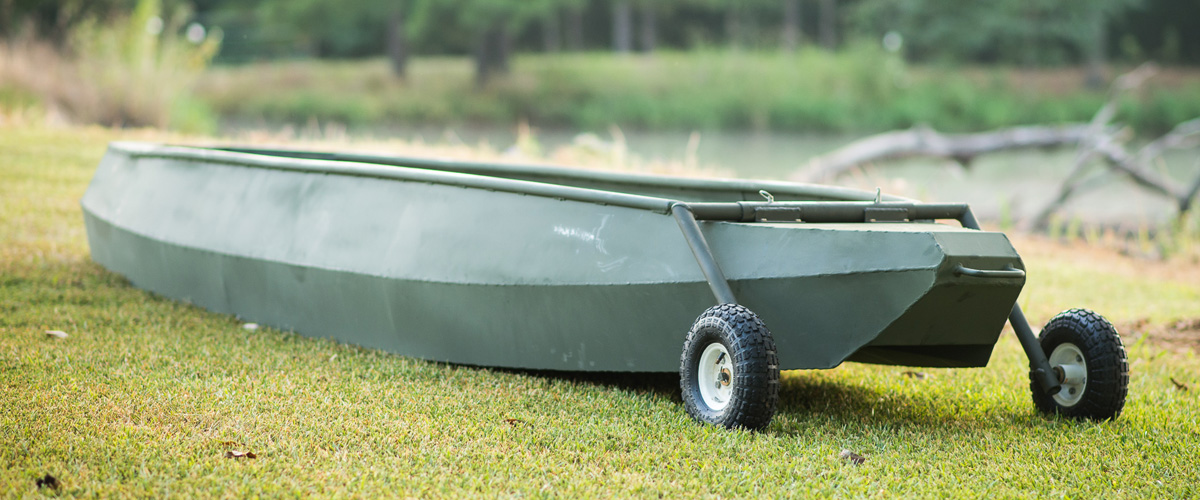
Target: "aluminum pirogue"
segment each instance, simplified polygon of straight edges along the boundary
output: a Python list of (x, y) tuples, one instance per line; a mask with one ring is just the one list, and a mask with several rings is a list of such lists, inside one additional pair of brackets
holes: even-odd
[(844, 188), (763, 181), (704, 180), (543, 167), (279, 150), (191, 148), (139, 143), (112, 143), (82, 201), (92, 258), (144, 290), (308, 336), (325, 337), (424, 359), (485, 366), (578, 371), (680, 372), (685, 409), (698, 420), (728, 427), (762, 428), (777, 409), (780, 369), (832, 368), (845, 361), (939, 367), (985, 367), (1005, 321), (1010, 321), (1030, 359), (1033, 402), (1043, 412), (1098, 419), (1117, 417), (1123, 407), (1128, 379), (1127, 357), (1115, 328), (1097, 314), (1077, 308), (1057, 315), (1036, 338), (1015, 302), (1026, 278), (1023, 263), (1004, 234), (981, 230), (966, 204), (930, 204)]

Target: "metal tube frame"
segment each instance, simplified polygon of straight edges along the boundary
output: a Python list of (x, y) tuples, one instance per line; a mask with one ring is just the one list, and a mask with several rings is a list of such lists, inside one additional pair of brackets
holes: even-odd
[(671, 206), (671, 211), (680, 227), (687, 242), (719, 304), (737, 304), (736, 299), (708, 244), (703, 235), (697, 221), (688, 205), (681, 203), (676, 203)]
[[(1009, 317), (1009, 321), (1030, 362), (1032, 375), (1042, 389), (1048, 394), (1057, 394), (1061, 389), (1060, 381), (1048, 361), (1048, 357), (1031, 328), (1018, 303), (1014, 304)], [(964, 210), (959, 220), (963, 227), (977, 230), (981, 230), (979, 223), (969, 208), (964, 204)]]
[[(752, 222), (756, 220), (756, 208), (769, 206), (773, 208), (800, 208), (801, 220), (807, 222), (865, 222), (867, 208), (882, 208), (903, 209), (910, 220), (955, 219), (965, 228), (981, 230), (980, 225), (967, 204), (932, 204), (901, 202), (743, 202), (728, 203), (694, 203), (672, 202), (670, 208), (718, 303), (736, 303), (736, 299), (729, 285), (701, 231), (698, 220), (713, 221)], [(1057, 393), (1061, 387), (1057, 376), (1050, 365), (1047, 357), (1018, 303), (1014, 304), (1008, 319), (1029, 360), (1034, 379), (1047, 394)]]

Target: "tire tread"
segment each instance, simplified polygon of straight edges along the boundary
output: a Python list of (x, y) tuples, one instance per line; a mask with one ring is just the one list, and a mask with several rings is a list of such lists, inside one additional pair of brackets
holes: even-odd
[(1123, 410), (1128, 391), (1129, 371), (1127, 354), (1119, 334), (1115, 327), (1101, 315), (1087, 309), (1075, 308), (1060, 313), (1049, 321), (1039, 336), (1040, 343), (1047, 356), (1059, 345), (1065, 342), (1072, 342), (1083, 352), (1088, 366), (1087, 381), (1083, 398), (1074, 406), (1064, 407), (1056, 402), (1052, 396), (1042, 391), (1031, 369), (1030, 380), (1033, 400), (1038, 410), (1047, 414), (1058, 414), (1073, 418), (1084, 418), (1098, 421), (1117, 418)]
[[(758, 316), (743, 306), (734, 304), (721, 304), (710, 308), (700, 315), (688, 333), (681, 357), (681, 391), (687, 412), (697, 420), (729, 428), (763, 429), (769, 424), (777, 409), (779, 398), (779, 364), (775, 344), (770, 332)], [(736, 362), (734, 394), (728, 405), (720, 412), (707, 411), (697, 391), (691, 385), (695, 374), (689, 375), (689, 364), (693, 362), (696, 353), (712, 342), (712, 333), (724, 334), (730, 354)]]

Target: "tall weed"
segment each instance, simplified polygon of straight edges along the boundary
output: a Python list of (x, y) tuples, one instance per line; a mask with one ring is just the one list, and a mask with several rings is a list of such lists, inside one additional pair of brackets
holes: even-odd
[(165, 13), (160, 0), (140, 0), (130, 16), (115, 19), (86, 21), (72, 33), (64, 51), (49, 44), (31, 39), (0, 46), (4, 61), (0, 63), (0, 88), (37, 96), (50, 113), (63, 115), (71, 121), (118, 126), (139, 126), (172, 127), (189, 131), (203, 132), (215, 128), (215, 117), (207, 105), (191, 96), (191, 88), (209, 64), (221, 44), (219, 31), (199, 37), (195, 27), (190, 27), (194, 40), (188, 40), (183, 31), (189, 13), (181, 7)]

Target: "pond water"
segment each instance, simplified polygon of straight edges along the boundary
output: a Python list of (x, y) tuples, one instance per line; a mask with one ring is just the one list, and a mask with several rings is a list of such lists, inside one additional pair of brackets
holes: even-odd
[[(1056, 195), (1059, 185), (1075, 161), (1073, 148), (1050, 151), (1034, 150), (984, 155), (965, 169), (954, 162), (937, 159), (912, 159), (864, 168), (836, 179), (834, 184), (871, 190), (879, 186), (886, 192), (932, 202), (969, 202), (982, 220), (1031, 217)], [(590, 135), (563, 129), (536, 129), (531, 132), (541, 150), (548, 153), (564, 146), (613, 147), (623, 143), (629, 155), (642, 161), (702, 165), (732, 177), (786, 180), (798, 171), (806, 160), (846, 144), (860, 137), (777, 132), (708, 131), (704, 132), (646, 131), (608, 131)], [(1085, 222), (1134, 228), (1165, 222), (1175, 213), (1175, 202), (1137, 186), (1124, 177), (1097, 166), (1090, 171), (1097, 177), (1090, 190), (1076, 195), (1061, 213), (1068, 219), (1077, 218)], [(513, 147), (518, 139), (517, 127), (471, 126), (443, 127), (424, 126), (351, 129), (346, 132), (351, 137), (396, 139), (434, 144), (442, 143), (482, 145), (501, 152)], [(1169, 152), (1157, 169), (1181, 183), (1190, 183), (1200, 172), (1200, 153), (1195, 150)], [(234, 137), (249, 129), (260, 130), (284, 127), (230, 123), (223, 127), (223, 135)]]

